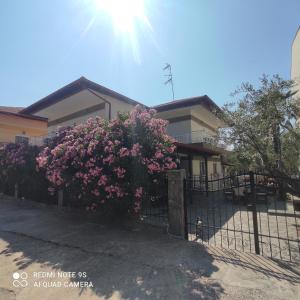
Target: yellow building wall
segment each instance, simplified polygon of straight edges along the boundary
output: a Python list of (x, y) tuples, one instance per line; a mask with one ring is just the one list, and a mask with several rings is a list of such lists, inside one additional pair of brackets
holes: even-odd
[(24, 136), (30, 138), (37, 138), (42, 137), (47, 135), (47, 121), (27, 119), (23, 117), (12, 115), (6, 115), (0, 113), (0, 143), (15, 142), (15, 136)]

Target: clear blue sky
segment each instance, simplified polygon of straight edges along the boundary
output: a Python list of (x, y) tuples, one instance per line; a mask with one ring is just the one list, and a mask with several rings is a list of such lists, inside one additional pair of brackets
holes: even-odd
[[(0, 76), (1, 86), (0, 105), (27, 106), (68, 83), (82, 76), (151, 106), (171, 99), (171, 88), (163, 84), (164, 78), (162, 69), (166, 61), (172, 65), (174, 78), (175, 99), (207, 94), (220, 106), (230, 99), (229, 94), (243, 81), (256, 82), (261, 73), (272, 74), (277, 73), (286, 78), (290, 78), (291, 42), (300, 23), (300, 0), (294, 0), (161, 0), (145, 0), (145, 14), (151, 26), (147, 22), (135, 19), (135, 37), (114, 26), (110, 15), (95, 5), (94, 0), (53, 0), (49, 1), (31, 0), (2, 0), (0, 10)], [(134, 47), (131, 40), (135, 41)]]

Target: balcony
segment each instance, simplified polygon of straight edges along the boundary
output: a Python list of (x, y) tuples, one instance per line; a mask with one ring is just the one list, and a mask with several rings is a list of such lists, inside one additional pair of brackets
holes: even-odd
[(216, 136), (212, 136), (208, 134), (205, 130), (201, 131), (192, 131), (188, 133), (182, 134), (179, 135), (170, 133), (170, 134), (177, 142), (185, 144), (198, 143), (207, 144), (211, 146), (220, 148), (225, 149), (226, 145), (222, 143), (220, 143)]

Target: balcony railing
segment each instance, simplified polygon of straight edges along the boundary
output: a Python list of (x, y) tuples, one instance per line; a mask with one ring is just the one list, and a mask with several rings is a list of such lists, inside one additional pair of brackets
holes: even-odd
[(221, 148), (225, 148), (226, 146), (218, 141), (217, 137), (208, 135), (204, 130), (202, 131), (192, 131), (189, 133), (181, 134), (179, 135), (175, 134), (171, 134), (175, 140), (179, 142), (180, 143), (187, 144), (196, 143), (200, 143), (209, 144), (213, 146)]
[(44, 143), (44, 141), (47, 136), (42, 136), (40, 137), (30, 137), (28, 143), (31, 145), (38, 146), (42, 146)]

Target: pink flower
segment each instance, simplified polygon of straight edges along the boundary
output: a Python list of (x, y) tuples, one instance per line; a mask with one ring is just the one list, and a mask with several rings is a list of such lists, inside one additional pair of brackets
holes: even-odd
[(99, 186), (105, 186), (107, 182), (107, 176), (106, 175), (102, 175), (99, 180), (98, 183)]
[(93, 190), (91, 193), (96, 196), (99, 196), (100, 194), (98, 190)]
[(113, 163), (115, 160), (115, 158), (113, 154), (108, 155), (105, 159), (104, 157), (103, 161), (104, 164), (108, 163), (109, 165)]
[(126, 147), (122, 147), (119, 152), (120, 156), (121, 157), (125, 157), (130, 155), (128, 154), (130, 154), (128, 149)]
[(160, 165), (156, 162), (151, 162), (153, 163), (148, 164), (148, 167), (147, 165), (150, 174), (152, 174), (152, 173), (161, 171)]
[(135, 197), (139, 199), (142, 197), (143, 191), (143, 187), (140, 187), (136, 189), (135, 193)]
[(169, 170), (172, 169), (176, 169), (177, 168), (177, 164), (175, 162), (171, 162), (169, 163), (165, 163), (165, 168)]
[(142, 147), (139, 143), (137, 143), (133, 145), (131, 151), (131, 155), (134, 157), (139, 155), (140, 153), (140, 151)]
[(116, 173), (118, 178), (124, 178), (126, 171), (124, 168), (118, 167), (119, 168), (114, 168), (114, 172)]
[(141, 204), (140, 201), (137, 201), (133, 204), (135, 204), (133, 210), (134, 208), (134, 212), (137, 213), (139, 212), (141, 208)]
[(155, 153), (155, 158), (158, 159), (163, 158), (164, 157), (163, 153), (159, 150)]

